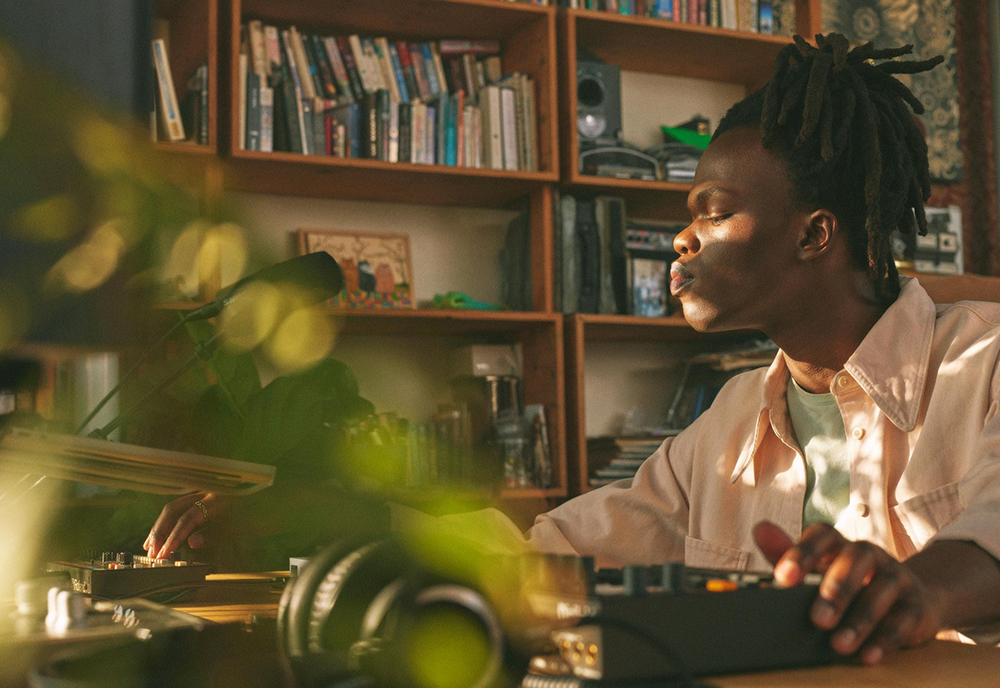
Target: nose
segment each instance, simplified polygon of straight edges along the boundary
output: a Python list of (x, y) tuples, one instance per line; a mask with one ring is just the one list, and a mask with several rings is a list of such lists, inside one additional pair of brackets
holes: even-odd
[(673, 247), (676, 252), (681, 255), (685, 255), (691, 253), (697, 253), (700, 248), (700, 243), (695, 233), (692, 228), (692, 225), (688, 225), (686, 228), (676, 235), (673, 241)]

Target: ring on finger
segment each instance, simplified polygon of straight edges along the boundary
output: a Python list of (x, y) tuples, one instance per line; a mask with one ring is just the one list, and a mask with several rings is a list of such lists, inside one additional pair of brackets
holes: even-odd
[(199, 500), (194, 503), (194, 504), (201, 512), (203, 516), (203, 523), (208, 523), (209, 519), (208, 511), (205, 505)]

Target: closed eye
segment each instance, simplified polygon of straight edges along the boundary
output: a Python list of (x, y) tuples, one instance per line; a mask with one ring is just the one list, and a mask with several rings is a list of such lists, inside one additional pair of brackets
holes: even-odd
[(725, 214), (706, 218), (714, 224), (718, 225), (720, 224), (732, 216), (733, 213)]

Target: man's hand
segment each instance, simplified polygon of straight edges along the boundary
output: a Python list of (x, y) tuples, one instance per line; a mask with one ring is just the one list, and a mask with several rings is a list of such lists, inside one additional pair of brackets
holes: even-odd
[(899, 649), (921, 644), (933, 639), (942, 626), (942, 605), (937, 596), (907, 564), (900, 562), (872, 543), (848, 541), (830, 525), (814, 524), (805, 530), (799, 542), (795, 544), (777, 525), (764, 521), (755, 526), (754, 536), (763, 553), (775, 567), (774, 576), (778, 585), (789, 586), (799, 584), (807, 573), (818, 572), (824, 574), (819, 590), (819, 597), (812, 608), (811, 617), (816, 626), (822, 629), (835, 629), (831, 639), (832, 647), (841, 654), (851, 654), (860, 650), (861, 660), (866, 664), (877, 664), (887, 654)]
[(167, 504), (162, 510), (145, 541), (143, 547), (150, 557), (167, 558), (187, 540), (190, 547), (196, 549), (213, 545), (213, 540), (218, 539), (218, 531), (228, 522), (226, 517), (231, 510), (231, 499), (211, 493), (200, 492), (178, 498)]

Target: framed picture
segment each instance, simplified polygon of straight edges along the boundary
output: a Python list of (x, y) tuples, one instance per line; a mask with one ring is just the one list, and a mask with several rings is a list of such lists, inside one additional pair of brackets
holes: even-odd
[(359, 232), (328, 230), (300, 229), (298, 233), (300, 255), (321, 251), (327, 252), (335, 258), (344, 272), (345, 288), (332, 302), (335, 307), (352, 308), (416, 308), (413, 287), (413, 275), (409, 236), (404, 234)]

